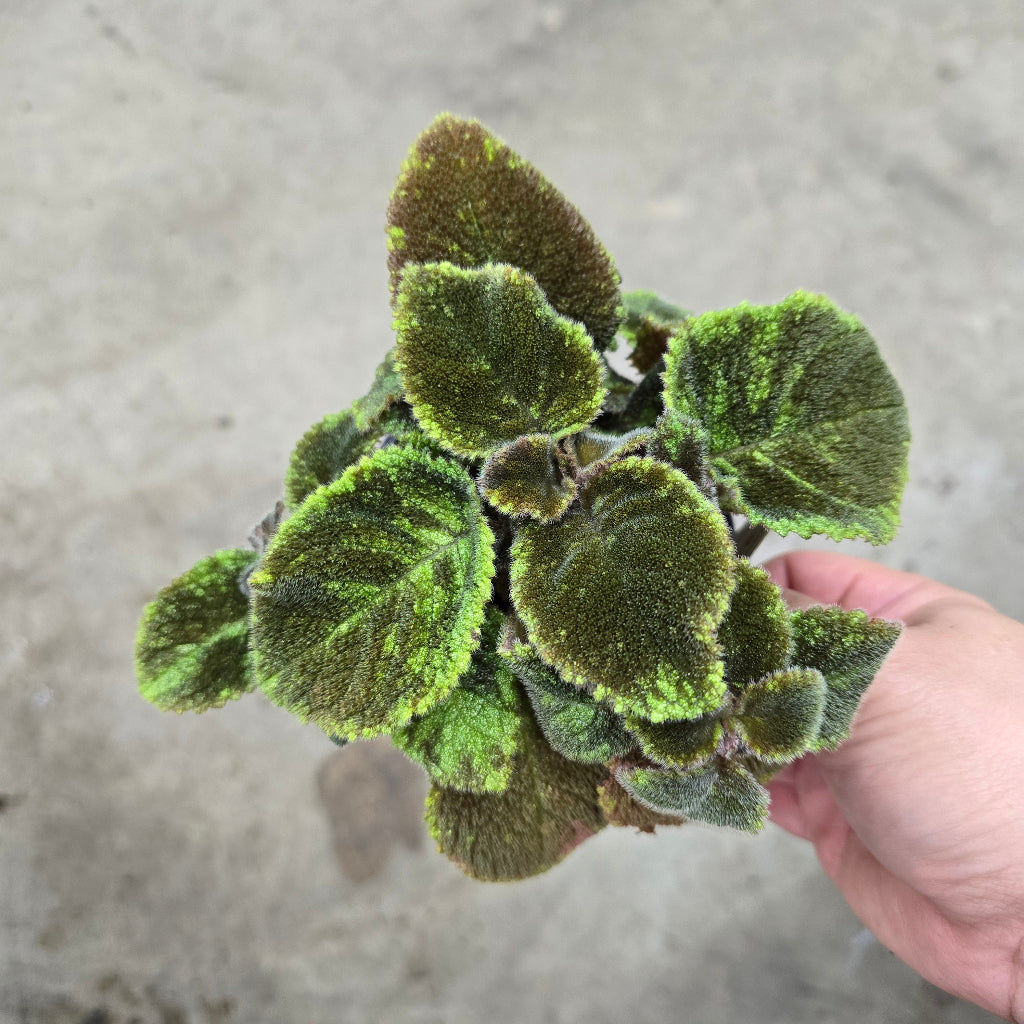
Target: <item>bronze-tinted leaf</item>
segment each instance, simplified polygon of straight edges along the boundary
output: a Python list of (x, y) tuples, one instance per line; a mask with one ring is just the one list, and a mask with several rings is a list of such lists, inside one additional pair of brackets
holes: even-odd
[(623, 295), (624, 318), (620, 330), (631, 348), (630, 361), (640, 373), (647, 373), (664, 357), (671, 334), (691, 313), (661, 299), (651, 291), (633, 291)]
[(723, 518), (682, 473), (661, 463), (630, 456), (609, 466), (581, 490), (579, 511), (572, 510), (554, 525), (524, 523), (512, 548), (511, 596), (535, 649), (565, 680), (590, 690), (620, 713), (628, 713), (656, 722), (698, 716), (719, 707), (726, 691), (715, 631), (725, 613), (733, 584), (732, 545)]
[(517, 758), (507, 789), (499, 794), (471, 794), (434, 785), (427, 799), (427, 823), (439, 849), (469, 875), (484, 881), (508, 881), (536, 875), (550, 868), (606, 824), (598, 802), (597, 786), (606, 776), (606, 769), (570, 762), (550, 748), (534, 727), (525, 731), (525, 746)]
[(552, 522), (564, 513), (576, 496), (576, 486), (571, 478), (564, 475), (557, 456), (554, 438), (546, 434), (529, 434), (507, 444), (492, 454), (483, 465), (478, 478), (478, 486), (485, 499), (498, 510), (515, 519), (530, 517), (541, 522)]
[(469, 269), (488, 263), (504, 263), (519, 267), (534, 277), (558, 314), (582, 323), (600, 350), (611, 342), (618, 324), (619, 277), (611, 258), (577, 209), (544, 177), (478, 122), (442, 114), (429, 126), (412, 148), (392, 193), (387, 222), (391, 290), (397, 299), (404, 267), (410, 263), (450, 262)]
[(622, 434), (610, 433), (589, 429), (566, 438), (563, 443), (569, 470), (580, 483), (600, 473), (612, 463), (630, 455), (644, 455), (654, 440), (654, 432), (649, 428), (640, 428)]

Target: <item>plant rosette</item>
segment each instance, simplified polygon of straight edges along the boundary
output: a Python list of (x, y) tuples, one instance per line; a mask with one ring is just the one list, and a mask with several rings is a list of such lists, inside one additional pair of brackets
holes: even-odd
[[(748, 557), (767, 531), (887, 542), (894, 534), (907, 471), (908, 421), (900, 390), (863, 323), (822, 296), (798, 291), (777, 303), (694, 314), (644, 291), (621, 294), (615, 264), (579, 211), (541, 174), (477, 122), (441, 114), (414, 144), (392, 193), (386, 226), (395, 341), (364, 398), (316, 423), (297, 443), (286, 472), (283, 504), (255, 529), (250, 546), (211, 554), (162, 590), (144, 612), (136, 641), (141, 694), (163, 710), (204, 711), (255, 690), (341, 743), (384, 734), (425, 769), (432, 782), (425, 815), (440, 850), (476, 879), (512, 880), (542, 873), (607, 824), (648, 830), (693, 820), (757, 833), (767, 820), (769, 777), (805, 753), (836, 748), (847, 737), (861, 697), (899, 636), (899, 625), (833, 607), (789, 612), (777, 586)], [(623, 345), (632, 372), (613, 370), (607, 354)]]

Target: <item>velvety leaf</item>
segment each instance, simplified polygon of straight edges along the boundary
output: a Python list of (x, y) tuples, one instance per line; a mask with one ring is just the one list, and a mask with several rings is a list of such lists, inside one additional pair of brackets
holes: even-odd
[(568, 468), (580, 484), (601, 472), (610, 464), (630, 455), (643, 455), (654, 440), (654, 433), (648, 428), (641, 428), (622, 434), (608, 433), (595, 430), (585, 430), (564, 440)]
[(741, 306), (692, 318), (671, 339), (667, 360), (665, 401), (668, 408), (698, 419), (708, 431), (713, 472), (724, 482), (738, 486), (741, 510), (753, 521), (783, 534), (793, 531), (805, 537), (821, 532), (837, 540), (861, 536), (877, 543), (889, 541), (897, 531), (899, 502), (907, 475), (908, 422), (901, 392), (869, 333), (856, 318), (839, 310), (825, 297), (798, 292), (775, 306)]
[(720, 706), (725, 690), (715, 631), (725, 613), (733, 583), (732, 545), (723, 519), (682, 473), (661, 463), (630, 456), (609, 466), (581, 490), (579, 512), (574, 509), (554, 525), (524, 523), (512, 548), (511, 597), (535, 648), (568, 681), (591, 690), (621, 713), (628, 712), (653, 721), (695, 717)]
[(619, 767), (615, 774), (617, 781), (638, 801), (662, 813), (678, 813), (692, 819), (754, 833), (761, 831), (767, 819), (768, 793), (746, 769), (724, 758), (715, 759), (692, 770)]
[(524, 434), (547, 433), (558, 437), (583, 429), (597, 414), (604, 396), (601, 362), (582, 326), (556, 314), (533, 279), (515, 267), (491, 265), (467, 271), (448, 263), (406, 266), (400, 288), (394, 324), (398, 335), (397, 361), (408, 399), (423, 430), (454, 451), (467, 456), (482, 456)]
[(817, 607), (793, 612), (792, 619), (794, 644), (793, 664), (821, 671), (827, 687), (823, 716), (816, 744), (816, 749), (835, 749), (849, 734), (849, 729), (861, 698), (898, 639), (902, 627), (899, 623), (869, 617), (861, 611), (847, 611), (833, 607)]
[(572, 763), (550, 748), (534, 727), (524, 730), (524, 746), (515, 763), (507, 789), (501, 794), (474, 794), (433, 786), (427, 800), (427, 824), (440, 849), (470, 876), (487, 881), (504, 881), (524, 878), (541, 873), (560, 861), (584, 840), (598, 831), (606, 824), (597, 800), (597, 786), (606, 776), (605, 768)]
[(704, 493), (713, 494), (714, 490), (709, 475), (707, 435), (696, 419), (668, 409), (658, 419), (655, 426), (655, 437), (649, 449), (650, 455), (679, 469), (698, 485)]
[(293, 511), (317, 488), (338, 479), (348, 467), (376, 449), (394, 443), (421, 447), (440, 455), (448, 455), (447, 451), (418, 428), (408, 406), (398, 404), (388, 407), (364, 430), (358, 428), (356, 412), (348, 410), (329, 415), (309, 429), (296, 446), (291, 456), (285, 480), (285, 494), (288, 508)]
[(677, 826), (685, 823), (687, 819), (679, 815), (664, 814), (651, 809), (633, 799), (630, 795), (612, 776), (598, 786), (598, 800), (606, 821), (613, 826), (622, 827), (634, 827), (644, 833), (654, 833), (657, 826)]
[(432, 779), (441, 786), (472, 792), (501, 792), (506, 789), (520, 743), (523, 709), (512, 670), (497, 652), (497, 636), (506, 616), (490, 605), (485, 620), (481, 645), (473, 654), (469, 668), (457, 686), (445, 700), (391, 735), (395, 745), (426, 768)]
[(602, 763), (633, 750), (637, 740), (628, 732), (621, 718), (586, 692), (560, 679), (554, 669), (547, 665), (530, 649), (520, 646), (517, 652), (506, 656), (527, 693), (538, 723), (549, 744), (560, 754), (572, 761), (595, 764)]
[(218, 707), (252, 689), (255, 685), (248, 645), (248, 621), (249, 603), (239, 586), (240, 578), (259, 556), (252, 551), (231, 548), (205, 558), (162, 590), (143, 612), (136, 643), (136, 669), (141, 695), (164, 711), (199, 711)]
[(822, 720), (826, 691), (825, 679), (820, 672), (812, 669), (796, 668), (774, 673), (748, 687), (742, 695), (733, 721), (738, 735), (759, 759), (767, 763), (789, 763), (813, 747)]
[(520, 267), (535, 279), (558, 314), (582, 323), (600, 350), (612, 340), (618, 324), (619, 278), (613, 262), (577, 209), (547, 180), (478, 122), (442, 114), (428, 127), (411, 150), (392, 194), (387, 221), (391, 289), (397, 298), (403, 270), (408, 263), (450, 262), (469, 269), (488, 263), (504, 263)]
[(403, 397), (402, 379), (395, 365), (395, 349), (391, 348), (375, 371), (374, 381), (368, 394), (356, 401), (353, 406), (353, 410), (356, 426), (362, 430), (369, 429), (387, 412), (400, 403)]
[(285, 479), (285, 496), (288, 507), (295, 511), (315, 489), (338, 478), (347, 468), (373, 449), (378, 437), (358, 429), (354, 413), (347, 410), (326, 416), (307, 431), (292, 453)]
[(664, 357), (671, 334), (691, 313), (661, 299), (655, 293), (648, 291), (633, 291), (622, 296), (625, 315), (620, 331), (631, 347), (630, 361), (642, 373), (647, 373)]
[(735, 688), (740, 688), (765, 676), (789, 666), (792, 647), (792, 633), (789, 613), (779, 589), (764, 570), (741, 558), (735, 561), (736, 585), (731, 598), (730, 607), (719, 629), (718, 638), (723, 650), (726, 680)]
[(545, 523), (559, 518), (575, 498), (577, 488), (571, 478), (564, 476), (557, 457), (554, 438), (546, 434), (527, 435), (505, 445), (490, 456), (483, 466), (478, 479), (478, 487), (488, 502), (503, 513), (517, 519), (530, 517)]
[(493, 536), (482, 514), (474, 483), (461, 465), (414, 446), (393, 446), (381, 450), (347, 470), (339, 480), (314, 492), (278, 532), (258, 571), (249, 580), (254, 597), (253, 638), (260, 684), (271, 699), (327, 731), (349, 739), (393, 731), (445, 698), (469, 666), (471, 653), (476, 648), (493, 572)]
[(691, 768), (707, 761), (714, 755), (723, 736), (723, 727), (719, 715), (712, 713), (696, 719), (655, 723), (628, 716), (627, 724), (639, 741), (641, 749), (648, 758), (659, 763), (682, 768)]

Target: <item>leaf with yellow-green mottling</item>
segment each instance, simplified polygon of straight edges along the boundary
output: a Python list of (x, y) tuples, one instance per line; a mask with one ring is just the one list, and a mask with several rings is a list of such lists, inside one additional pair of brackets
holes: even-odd
[(474, 483), (461, 465), (416, 446), (392, 446), (378, 451), (347, 470), (339, 480), (314, 492), (279, 530), (249, 584), (253, 594), (253, 637), (257, 674), (264, 692), (275, 702), (329, 732), (349, 739), (391, 732), (446, 698), (468, 667), (490, 593), (494, 565), (493, 536), (483, 516)]
[(774, 306), (741, 306), (692, 318), (670, 339), (665, 378), (665, 407), (699, 420), (708, 434), (711, 465), (719, 481), (738, 490), (735, 511), (744, 512), (754, 522), (783, 534), (793, 531), (805, 537), (821, 532), (837, 540), (862, 536), (878, 544), (893, 539), (898, 523), (898, 507), (907, 475), (908, 421), (901, 391), (863, 324), (822, 297), (798, 291)]
[(249, 603), (240, 586), (240, 577), (259, 557), (251, 550), (227, 549), (203, 559), (161, 591), (143, 612), (136, 643), (136, 669), (141, 695), (162, 710), (197, 712), (221, 706), (255, 687), (248, 644)]
[(520, 743), (524, 710), (513, 672), (496, 650), (497, 636), (506, 616), (493, 606), (488, 606), (480, 645), (473, 654), (469, 668), (446, 699), (392, 734), (394, 744), (426, 768), (434, 782), (444, 787), (478, 793), (505, 791)]
[(722, 647), (726, 681), (735, 689), (739, 689), (769, 674), (789, 666), (792, 647), (792, 633), (790, 615), (778, 587), (763, 569), (753, 566), (746, 558), (738, 558), (735, 563), (736, 585), (731, 597), (729, 609), (718, 631), (718, 639)]
[(363, 430), (371, 428), (378, 420), (402, 401), (403, 393), (401, 378), (395, 366), (395, 349), (391, 348), (375, 371), (374, 380), (368, 393), (353, 404), (353, 411), (357, 428)]
[(791, 617), (794, 643), (793, 664), (819, 670), (824, 677), (827, 688), (822, 721), (815, 744), (816, 749), (835, 749), (849, 734), (850, 726), (863, 695), (901, 634), (901, 623), (868, 617), (863, 611), (848, 611), (835, 607), (815, 607), (793, 612)]
[(583, 429), (598, 413), (604, 394), (600, 359), (582, 326), (556, 314), (531, 276), (514, 267), (495, 264), (467, 271), (449, 263), (407, 266), (403, 273), (394, 322), (398, 337), (397, 360), (407, 397), (423, 430), (453, 451), (469, 457), (485, 455), (525, 434), (546, 433), (558, 437)]

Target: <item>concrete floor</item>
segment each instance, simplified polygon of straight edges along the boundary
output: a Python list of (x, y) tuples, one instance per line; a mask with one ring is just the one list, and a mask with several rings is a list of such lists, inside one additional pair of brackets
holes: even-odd
[(1024, 618), (1024, 551), (1015, 514), (1024, 499), (1021, 438), (1024, 419), (1023, 12), (1018, 0), (953, 5), (915, 0), (810, 5), (789, 0), (655, 0), (497, 4), (474, 0), (177, 4), (156, 0), (0, 0), (0, 494), (0, 793), (0, 1020), (14, 1024), (365, 1024), (645, 1022), (981, 1022), (995, 1018), (932, 990), (863, 932), (804, 845), (773, 828), (758, 839), (694, 828), (652, 838), (607, 830), (546, 876), (510, 887), (472, 883), (433, 851), (418, 817), (423, 781), (400, 756), (369, 744), (342, 752), (256, 695), (203, 717), (162, 715), (136, 696), (131, 654), (138, 613), (155, 591), (205, 553), (239, 543), (276, 497), (291, 444), (310, 423), (361, 394), (390, 339), (382, 224), (389, 191), (408, 144), (441, 108), (481, 117), (558, 183), (590, 218), (631, 288), (647, 286), (697, 310), (780, 298), (797, 287), (825, 291), (868, 322), (904, 385), (916, 435), (901, 538), (871, 556), (967, 587)]

